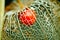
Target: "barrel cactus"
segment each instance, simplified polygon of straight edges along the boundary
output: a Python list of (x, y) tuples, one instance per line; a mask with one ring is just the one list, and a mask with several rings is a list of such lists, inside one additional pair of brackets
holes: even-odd
[[(18, 16), (20, 14), (17, 10), (17, 13), (16, 11), (7, 13), (5, 15), (4, 24), (2, 30), (2, 40), (59, 40), (57, 34), (55, 30), (55, 21), (54, 23), (55, 19), (55, 16), (53, 12), (50, 4), (44, 1), (37, 0), (33, 2), (28, 8), (34, 11), (35, 11), (36, 17), (36, 19), (34, 23), (30, 25), (24, 25), (21, 21)], [(25, 7), (25, 10), (24, 8), (22, 12), (27, 9)]]

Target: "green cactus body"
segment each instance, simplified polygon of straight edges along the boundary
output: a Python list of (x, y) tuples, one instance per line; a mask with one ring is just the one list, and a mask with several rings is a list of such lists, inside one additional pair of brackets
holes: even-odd
[(55, 27), (54, 29), (55, 25), (54, 21), (55, 19), (55, 14), (54, 16), (53, 12), (51, 8), (51, 4), (50, 6), (47, 2), (39, 1), (35, 1), (28, 7), (31, 9), (35, 11), (36, 13), (36, 22), (32, 25), (29, 27), (27, 25), (23, 25), (20, 21), (19, 23), (18, 14), (18, 12), (14, 12), (14, 13), (10, 15), (6, 14), (5, 17), (5, 18), (4, 21), (5, 19), (2, 32), (2, 40), (59, 40), (56, 32), (55, 31)]

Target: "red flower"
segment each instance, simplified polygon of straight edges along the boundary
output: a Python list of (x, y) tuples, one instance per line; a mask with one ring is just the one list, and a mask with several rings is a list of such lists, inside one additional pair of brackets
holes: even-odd
[(19, 13), (18, 17), (21, 22), (26, 25), (32, 25), (36, 20), (36, 16), (34, 11), (28, 8), (26, 8), (23, 12)]

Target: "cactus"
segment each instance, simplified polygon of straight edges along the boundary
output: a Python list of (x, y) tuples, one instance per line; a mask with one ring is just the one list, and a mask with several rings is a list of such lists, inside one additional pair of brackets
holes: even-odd
[[(53, 12), (50, 4), (44, 1), (37, 0), (33, 2), (28, 8), (30, 8), (30, 9), (35, 11), (36, 13), (36, 22), (28, 27), (28, 26), (23, 24), (23, 22), (22, 24), (20, 20), (19, 22), (18, 15), (18, 11), (16, 12), (17, 11), (13, 12), (9, 12), (9, 15), (8, 12), (5, 16), (5, 17), (4, 21), (5, 19), (4, 24), (2, 30), (2, 40), (59, 40), (55, 29), (55, 16)], [(23, 11), (24, 11), (24, 10), (23, 9)]]

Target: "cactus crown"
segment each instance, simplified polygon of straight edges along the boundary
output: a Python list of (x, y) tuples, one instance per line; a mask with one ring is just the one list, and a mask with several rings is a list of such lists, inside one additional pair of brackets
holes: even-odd
[[(53, 38), (56, 37), (52, 35), (56, 35), (55, 32), (54, 25), (55, 27), (54, 22), (54, 15), (51, 8), (50, 4), (49, 4), (46, 2), (35, 0), (37, 1), (35, 1), (28, 7), (31, 9), (35, 11), (36, 13), (36, 18), (37, 18), (35, 23), (32, 25), (31, 26), (31, 27), (26, 26), (28, 25), (23, 25), (20, 21), (19, 23), (18, 16), (18, 12), (16, 12), (10, 15), (6, 14), (3, 28), (2, 35), (2, 40), (6, 38), (6, 40), (57, 40)], [(5, 34), (4, 35), (4, 33), (5, 33)]]

